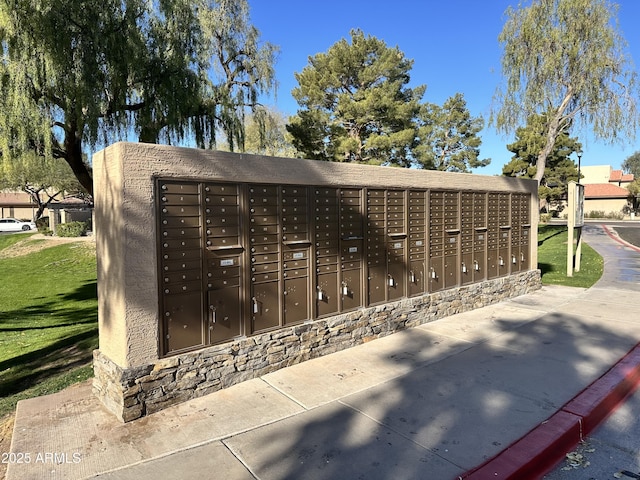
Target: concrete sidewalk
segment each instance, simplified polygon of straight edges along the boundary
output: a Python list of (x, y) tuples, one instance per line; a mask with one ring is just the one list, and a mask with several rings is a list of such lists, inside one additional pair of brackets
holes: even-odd
[[(449, 317), (341, 352), (299, 364), (174, 407), (127, 424), (120, 423), (97, 402), (86, 382), (57, 394), (21, 401), (17, 410), (7, 480), (100, 478), (112, 480), (203, 479), (453, 479), (464, 475), (483, 479), (476, 467), (494, 468), (487, 460), (513, 451), (509, 446), (547, 422), (578, 395), (599, 378), (611, 378), (611, 367), (633, 350), (623, 366), (623, 376), (640, 370), (640, 350), (633, 349), (640, 341), (640, 283), (618, 259), (622, 254), (633, 265), (640, 263), (640, 253), (619, 244), (596, 225), (585, 227), (586, 241), (606, 256), (606, 275), (591, 289), (552, 287), (493, 306)], [(530, 460), (537, 461), (535, 450), (529, 450)]]

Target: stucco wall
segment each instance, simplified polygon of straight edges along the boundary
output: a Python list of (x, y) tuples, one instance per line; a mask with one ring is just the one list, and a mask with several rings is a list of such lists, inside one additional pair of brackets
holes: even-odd
[[(99, 350), (96, 355), (96, 387), (100, 397), (122, 415), (122, 408), (132, 397), (124, 394), (135, 387), (138, 375), (147, 375), (154, 366), (170, 360), (160, 360), (157, 237), (155, 212), (154, 179), (158, 177), (193, 180), (270, 183), (284, 185), (314, 185), (383, 188), (449, 189), (468, 191), (517, 192), (530, 194), (531, 229), (529, 263), (534, 269), (537, 264), (537, 186), (535, 181), (510, 178), (334, 163), (258, 156), (134, 143), (117, 143), (93, 156), (95, 194), (95, 232), (98, 252)], [(144, 412), (147, 407), (138, 407)]]
[(585, 199), (584, 207), (584, 211), (587, 216), (589, 212), (598, 211), (605, 212), (605, 214), (614, 213), (622, 215), (623, 209), (628, 203), (626, 199)]

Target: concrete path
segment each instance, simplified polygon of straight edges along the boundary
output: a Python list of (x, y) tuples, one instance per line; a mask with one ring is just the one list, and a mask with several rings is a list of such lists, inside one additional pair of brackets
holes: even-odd
[[(586, 478), (601, 479), (620, 478), (625, 479), (638, 478), (640, 474), (640, 390), (638, 390), (619, 408), (577, 448), (571, 452), (569, 457), (543, 478), (547, 480), (582, 480)], [(636, 222), (634, 227), (624, 226), (607, 226), (603, 229), (593, 228), (586, 228), (586, 241), (605, 258), (605, 273), (601, 279), (593, 288), (611, 289), (623, 296), (628, 292), (634, 296), (640, 289), (640, 248), (621, 239), (619, 233), (629, 239), (634, 239), (636, 244), (640, 245), (640, 225)], [(640, 304), (634, 315), (640, 318)], [(624, 473), (636, 474), (636, 478)], [(623, 232), (632, 228), (634, 232)]]
[[(104, 410), (84, 383), (53, 395), (23, 401), (18, 404), (12, 446), (14, 456), (7, 473), (8, 480), (98, 478), (104, 480), (213, 479), (425, 479), (484, 478), (476, 467), (494, 468), (493, 458), (512, 460), (514, 442), (555, 423), (551, 420), (583, 391), (629, 353), (624, 372), (636, 371), (634, 348), (640, 341), (640, 285), (628, 266), (638, 264), (640, 254), (617, 243), (597, 226), (585, 227), (586, 240), (606, 257), (605, 278), (591, 289), (551, 287), (500, 304), (443, 319), (319, 359), (315, 359), (174, 407), (124, 425)], [(544, 443), (548, 437), (536, 437), (527, 461), (550, 461)], [(497, 473), (490, 478), (509, 478), (508, 473)], [(545, 472), (539, 467), (530, 478)]]

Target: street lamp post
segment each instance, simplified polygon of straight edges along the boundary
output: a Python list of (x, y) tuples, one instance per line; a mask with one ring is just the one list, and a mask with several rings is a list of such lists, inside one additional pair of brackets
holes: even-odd
[(581, 176), (581, 161), (582, 153), (584, 153), (580, 150), (576, 151), (576, 152), (578, 159), (578, 179), (577, 184), (580, 184)]

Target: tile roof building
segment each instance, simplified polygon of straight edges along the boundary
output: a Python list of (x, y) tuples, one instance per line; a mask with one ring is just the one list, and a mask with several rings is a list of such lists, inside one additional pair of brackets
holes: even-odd
[(604, 214), (604, 216), (624, 216), (630, 207), (628, 185), (634, 181), (634, 174), (624, 174), (622, 170), (615, 170), (609, 165), (601, 165), (599, 166), (587, 166), (581, 168), (582, 178), (580, 183), (584, 185), (585, 200), (584, 207), (584, 211), (587, 216), (596, 212)]

